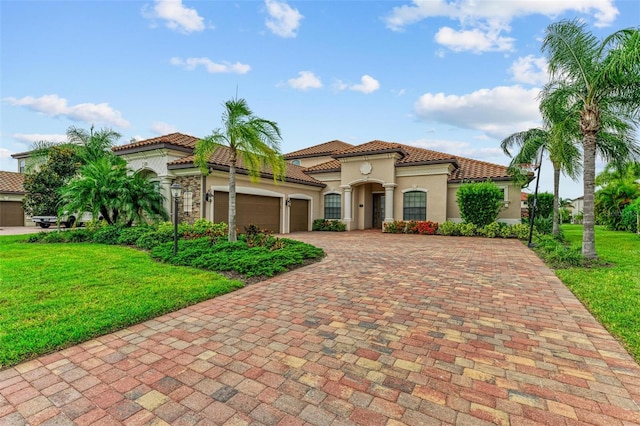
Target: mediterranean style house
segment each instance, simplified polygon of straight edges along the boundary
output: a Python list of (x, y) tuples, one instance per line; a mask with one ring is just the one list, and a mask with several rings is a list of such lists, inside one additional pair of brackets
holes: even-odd
[[(240, 232), (249, 224), (281, 233), (310, 230), (314, 219), (338, 219), (346, 224), (347, 230), (382, 229), (384, 223), (396, 220), (462, 221), (455, 196), (462, 182), (492, 180), (504, 191), (504, 207), (499, 216), (499, 222), (520, 223), (520, 186), (512, 181), (504, 166), (401, 144), (376, 140), (358, 145), (335, 140), (285, 154), (287, 165), (284, 180), (275, 182), (267, 169), (258, 181), (253, 181), (239, 159), (237, 170), (237, 225)], [(178, 203), (178, 217), (180, 221), (192, 222), (200, 218), (218, 222), (228, 222), (228, 190), (229, 150), (222, 146), (208, 159), (209, 173), (206, 177), (194, 164), (194, 148), (199, 138), (179, 133), (167, 135), (114, 147), (113, 151), (127, 161), (130, 168), (155, 180), (165, 199), (167, 211), (172, 211), (170, 187), (173, 183), (181, 184), (183, 191)]]

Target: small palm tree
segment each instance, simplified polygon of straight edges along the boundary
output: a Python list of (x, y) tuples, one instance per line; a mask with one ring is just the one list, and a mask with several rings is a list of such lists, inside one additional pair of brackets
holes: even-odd
[[(620, 151), (617, 158), (633, 158), (639, 155), (640, 151), (634, 138), (623, 136), (632, 132), (634, 121), (638, 118), (640, 106), (640, 31), (636, 28), (620, 30), (600, 41), (586, 29), (586, 25), (578, 20), (568, 21), (564, 20), (548, 26), (541, 50), (547, 55), (551, 80), (545, 87), (542, 94), (543, 102), (567, 105), (569, 111), (579, 111), (578, 123), (582, 137), (583, 156), (584, 213), (582, 254), (588, 258), (596, 258), (594, 224), (595, 160), (598, 144), (606, 143), (607, 139), (602, 135), (602, 131), (621, 135), (626, 144), (618, 147)], [(622, 128), (604, 120), (616, 116)]]
[(95, 160), (82, 167), (79, 174), (60, 190), (64, 205), (60, 211), (81, 212), (87, 211), (91, 212), (94, 218), (101, 217), (109, 224), (124, 224), (129, 226), (135, 221), (142, 222), (146, 221), (146, 217), (167, 219), (168, 215), (162, 206), (163, 197), (156, 189), (152, 182), (137, 174), (132, 174), (127, 170), (125, 161), (113, 154)]
[(559, 235), (560, 212), (559, 213), (560, 200), (559, 191), (560, 173), (563, 172), (574, 180), (579, 176), (581, 154), (575, 143), (575, 139), (561, 131), (561, 127), (557, 126), (549, 130), (536, 128), (510, 135), (501, 142), (501, 147), (506, 154), (511, 156), (510, 149), (515, 146), (519, 147), (519, 151), (512, 159), (510, 166), (511, 170), (517, 169), (518, 165), (535, 163), (546, 151), (552, 164), (554, 173), (553, 188), (554, 201), (553, 206), (553, 226), (552, 231), (553, 235)]
[(263, 166), (268, 166), (271, 170), (275, 181), (283, 177), (285, 168), (284, 160), (280, 151), (281, 134), (277, 123), (254, 116), (245, 99), (232, 99), (224, 103), (225, 109), (222, 116), (222, 129), (215, 129), (213, 134), (197, 142), (194, 162), (206, 176), (209, 172), (209, 157), (222, 147), (227, 147), (229, 151), (229, 201), (228, 224), (228, 239), (232, 242), (237, 241), (236, 224), (236, 168), (238, 164), (238, 158), (242, 160), (243, 166), (253, 180), (258, 179)]

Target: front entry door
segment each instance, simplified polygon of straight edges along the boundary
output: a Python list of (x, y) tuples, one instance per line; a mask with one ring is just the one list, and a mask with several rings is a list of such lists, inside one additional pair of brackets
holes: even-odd
[(384, 219), (385, 195), (383, 194), (373, 194), (373, 209), (372, 228), (377, 229), (382, 229)]

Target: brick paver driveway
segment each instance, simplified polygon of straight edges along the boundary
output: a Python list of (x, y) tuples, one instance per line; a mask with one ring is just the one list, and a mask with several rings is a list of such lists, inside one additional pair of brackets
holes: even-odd
[(372, 232), (303, 233), (292, 236), (325, 248), (329, 255), (321, 262), (183, 310), (0, 372), (0, 424), (166, 424), (355, 424), (374, 425), (487, 424), (640, 424), (640, 367), (533, 254), (519, 241), (388, 235)]

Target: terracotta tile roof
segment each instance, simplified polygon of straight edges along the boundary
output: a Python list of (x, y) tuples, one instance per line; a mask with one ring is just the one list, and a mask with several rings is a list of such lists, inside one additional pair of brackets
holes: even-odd
[(385, 142), (377, 140), (375, 140), (359, 145), (350, 147), (334, 153), (332, 156), (335, 158), (339, 158), (369, 154), (374, 154), (392, 152), (397, 152), (404, 156), (408, 155), (402, 148), (401, 144)]
[[(301, 183), (324, 187), (326, 185), (310, 176), (306, 175), (303, 167), (286, 163), (285, 177), (285, 181), (297, 183)], [(214, 170), (219, 170), (228, 171), (229, 167), (230, 150), (226, 147), (219, 147), (211, 156), (208, 162)], [(191, 155), (168, 163), (170, 169), (185, 167), (193, 167), (194, 157), (195, 156)], [(238, 173), (245, 174), (249, 174), (243, 162), (242, 158), (238, 158), (236, 169)], [(261, 171), (261, 176), (265, 178), (272, 178), (273, 174), (270, 168), (266, 167)]]
[(150, 147), (154, 145), (171, 145), (175, 147), (185, 148), (193, 150), (199, 138), (180, 133), (172, 133), (170, 134), (161, 136), (114, 147), (113, 146), (112, 151), (137, 150), (141, 148)]
[(527, 201), (528, 199), (528, 197), (529, 193), (525, 192), (521, 192), (521, 201)]
[(489, 178), (496, 180), (510, 179), (506, 166), (499, 165), (471, 159), (403, 144), (375, 140), (359, 145), (350, 147), (334, 154), (334, 160), (307, 168), (305, 172), (311, 174), (339, 171), (341, 166), (338, 159), (344, 157), (393, 152), (399, 153), (403, 156), (396, 161), (396, 166), (412, 166), (424, 164), (432, 164), (451, 163), (455, 169), (449, 177), (449, 181), (454, 182), (464, 180), (479, 180)]
[(303, 158), (323, 156), (331, 154), (354, 146), (350, 144), (339, 140), (334, 140), (300, 150), (285, 154), (285, 159), (290, 159)]
[(311, 173), (309, 174), (318, 173), (324, 173), (329, 172), (340, 171), (341, 167), (340, 161), (336, 160), (332, 160), (327, 162), (312, 166), (304, 169), (305, 173)]
[(5, 193), (10, 193), (25, 194), (26, 192), (23, 185), (24, 181), (24, 174), (18, 173), (16, 172), (0, 171), (0, 192)]
[(449, 182), (458, 182), (464, 180), (483, 180), (489, 178), (493, 180), (510, 180), (511, 178), (507, 171), (507, 166), (499, 165), (482, 161), (460, 157), (456, 157), (456, 158), (460, 167), (449, 176)]

